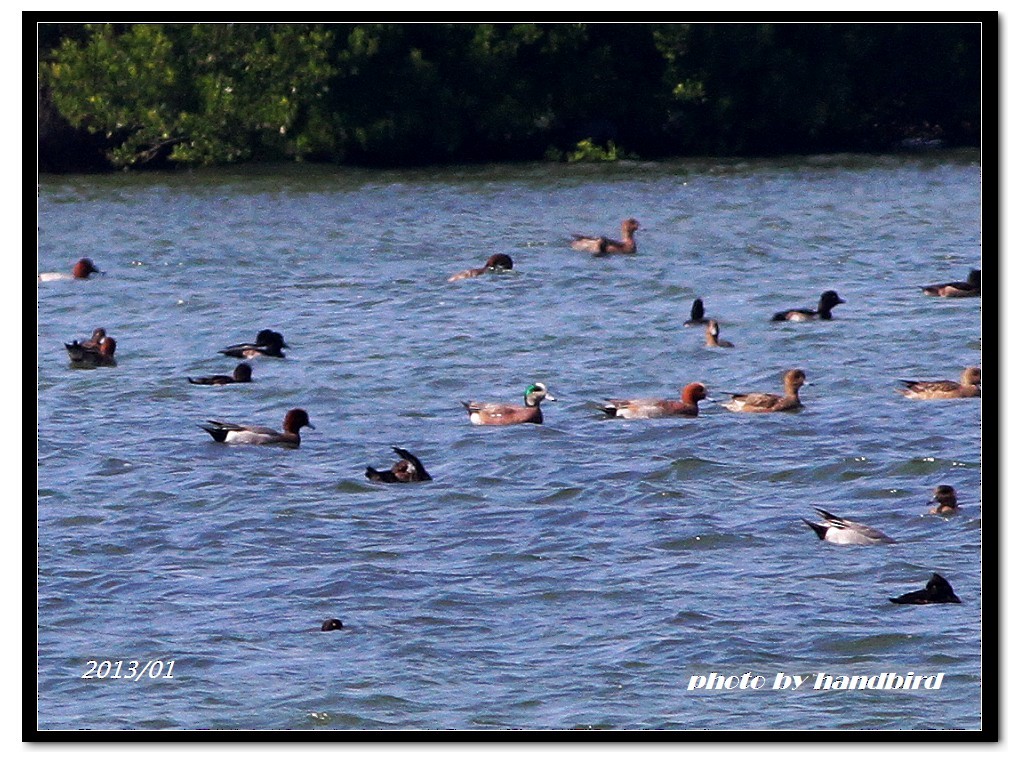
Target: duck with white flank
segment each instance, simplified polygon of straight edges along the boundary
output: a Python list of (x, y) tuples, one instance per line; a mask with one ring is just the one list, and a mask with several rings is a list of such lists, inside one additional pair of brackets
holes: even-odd
[(524, 392), (524, 406), (505, 403), (467, 402), (461, 402), (468, 412), (470, 420), (473, 424), (495, 426), (520, 424), (525, 423), (541, 424), (543, 420), (543, 415), (539, 404), (544, 400), (556, 401), (556, 398), (551, 395), (543, 383), (537, 382), (528, 386)]
[(771, 317), (773, 322), (787, 321), (800, 322), (818, 320), (832, 320), (832, 310), (835, 306), (846, 303), (834, 290), (824, 291), (819, 300), (817, 310), (805, 309), (796, 309), (777, 312)]
[(893, 539), (882, 532), (860, 523), (842, 518), (815, 506), (815, 511), (819, 513), (823, 519), (823, 523), (817, 523), (807, 520), (803, 520), (818, 536), (822, 540), (839, 545), (871, 545), (896, 543)]
[(301, 409), (292, 409), (286, 413), (283, 422), (283, 433), (265, 427), (241, 425), (211, 419), (205, 424), (198, 425), (211, 435), (215, 441), (227, 444), (262, 445), (275, 445), (292, 448), (299, 448), (301, 440), (299, 433), (300, 429), (305, 426), (314, 429), (305, 410)]

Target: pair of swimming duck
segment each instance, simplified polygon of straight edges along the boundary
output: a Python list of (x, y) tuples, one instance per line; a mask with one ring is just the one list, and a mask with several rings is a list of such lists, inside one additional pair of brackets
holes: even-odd
[[(802, 521), (816, 533), (821, 540), (838, 545), (871, 545), (896, 543), (892, 538), (880, 531), (858, 522), (842, 518), (816, 506), (815, 510), (822, 518), (822, 522)], [(936, 487), (932, 500), (927, 503), (934, 506), (927, 514), (942, 516), (948, 516), (958, 513), (959, 507), (956, 492), (952, 486), (943, 484)]]
[[(265, 329), (259, 332), (254, 343), (243, 343), (232, 345), (217, 352), (231, 357), (251, 359), (262, 356), (284, 358), (283, 348), (289, 348), (284, 339), (282, 334), (273, 330)], [(238, 364), (230, 375), (214, 375), (205, 377), (187, 378), (191, 384), (219, 386), (236, 383), (248, 383), (252, 381), (252, 367), (247, 363), (243, 362)]]
[[(503, 403), (468, 401), (462, 402), (473, 424), (487, 426), (502, 426), (528, 423), (540, 424), (544, 421), (540, 404), (544, 400), (556, 401), (543, 383), (537, 382), (525, 388), (523, 405)], [(707, 393), (704, 384), (693, 383), (684, 387), (681, 400), (651, 399), (610, 400), (601, 408), (609, 417), (620, 417), (628, 419), (676, 416), (696, 416), (698, 412), (698, 401), (705, 399)]]
[(116, 342), (114, 338), (107, 335), (106, 330), (102, 327), (94, 329), (90, 339), (79, 342), (75, 340), (71, 343), (64, 343), (72, 368), (93, 368), (117, 365), (114, 355), (116, 350)]
[(734, 348), (733, 342), (719, 339), (720, 327), (718, 320), (706, 317), (703, 299), (699, 297), (693, 301), (690, 313), (690, 318), (684, 322), (683, 327), (705, 326), (706, 347)]
[[(832, 320), (832, 309), (837, 306), (846, 302), (833, 290), (828, 290), (822, 293), (816, 310), (804, 308), (780, 311), (773, 314), (771, 321), (776, 322), (786, 321), (797, 322), (820, 320)], [(706, 318), (703, 298), (698, 297), (693, 301), (689, 318), (684, 323), (684, 327), (693, 327), (703, 325), (719, 327), (716, 319)], [(716, 338), (719, 331), (715, 331)]]
[[(215, 441), (229, 444), (252, 445), (271, 445), (292, 448), (299, 448), (301, 442), (300, 431), (302, 427), (316, 428), (310, 423), (307, 412), (302, 409), (291, 409), (285, 415), (281, 432), (264, 427), (237, 424), (216, 420), (210, 420), (200, 426), (210, 434)], [(390, 470), (378, 470), (370, 466), (366, 468), (365, 474), (371, 481), (389, 483), (401, 483), (431, 481), (432, 477), (418, 458), (407, 450), (397, 447), (392, 448), (402, 459), (397, 461)]]
[[(676, 416), (698, 416), (698, 401), (707, 399), (707, 389), (703, 383), (697, 382), (684, 386), (680, 401), (652, 399), (612, 399), (599, 408), (610, 417), (629, 419), (640, 419)], [(744, 413), (768, 413), (799, 410), (802, 406), (799, 396), (799, 389), (807, 384), (805, 371), (792, 368), (783, 374), (784, 391), (782, 395), (770, 393), (741, 393), (723, 392), (731, 399), (720, 404), (729, 411)]]

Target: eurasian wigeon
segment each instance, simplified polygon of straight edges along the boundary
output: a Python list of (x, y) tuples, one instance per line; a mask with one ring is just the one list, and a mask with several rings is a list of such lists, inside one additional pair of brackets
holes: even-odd
[(720, 404), (733, 412), (758, 413), (765, 413), (797, 410), (803, 407), (799, 397), (799, 389), (807, 383), (805, 373), (799, 369), (792, 369), (784, 373), (784, 395), (765, 393), (724, 393), (731, 396), (731, 400)]
[(959, 511), (958, 500), (954, 487), (949, 485), (942, 484), (935, 487), (933, 498), (927, 503), (936, 505), (931, 508), (928, 513), (934, 515), (947, 516), (955, 514)]
[(447, 281), (452, 282), (468, 278), (477, 277), (489, 272), (501, 272), (513, 269), (513, 260), (509, 255), (503, 254), (495, 254), (488, 258), (488, 259), (483, 267), (465, 270), (451, 276)]
[(706, 347), (734, 348), (734, 344), (726, 340), (719, 340), (719, 323), (714, 319), (710, 319), (707, 324), (705, 333), (706, 339)]
[(633, 235), (640, 227), (638, 221), (633, 218), (628, 218), (621, 223), (621, 233), (622, 241), (618, 241), (605, 237), (598, 237), (573, 234), (571, 246), (574, 250), (589, 252), (596, 255), (605, 254), (633, 254), (637, 252), (636, 242)]
[(681, 416), (686, 417), (695, 417), (699, 413), (698, 402), (707, 398), (707, 390), (704, 384), (695, 382), (682, 387), (681, 400), (657, 399), (610, 399), (603, 405), (599, 407), (607, 416), (628, 419), (645, 419)]
[(305, 426), (314, 429), (305, 410), (297, 408), (287, 411), (283, 421), (283, 433), (264, 427), (239, 425), (215, 420), (211, 420), (199, 426), (210, 434), (215, 441), (228, 444), (267, 445), (276, 445), (293, 448), (300, 447), (300, 429)]
[(114, 356), (116, 348), (116, 342), (113, 337), (103, 336), (99, 341), (97, 347), (89, 347), (76, 341), (64, 344), (68, 354), (73, 368), (94, 368), (102, 366), (117, 366)]
[(430, 481), (431, 477), (418, 458), (407, 450), (397, 447), (391, 447), (402, 459), (396, 462), (390, 470), (380, 471), (368, 465), (365, 474), (369, 480), (387, 483), (402, 483)]
[(213, 385), (218, 386), (236, 383), (248, 383), (252, 381), (252, 367), (246, 363), (240, 363), (235, 368), (231, 375), (216, 375), (196, 378), (188, 377), (189, 383), (197, 385)]
[(949, 399), (981, 397), (981, 373), (979, 367), (967, 367), (962, 373), (960, 383), (947, 380), (929, 381), (919, 381), (899, 380), (906, 387), (897, 391), (907, 398), (925, 400)]
[(267, 329), (258, 332), (255, 343), (243, 343), (230, 346), (217, 352), (231, 357), (244, 358), (253, 358), (259, 356), (266, 356), (284, 358), (283, 348), (289, 348), (281, 333)]
[(913, 591), (897, 597), (889, 598), (892, 603), (899, 604), (922, 605), (933, 604), (961, 603), (960, 599), (955, 593), (952, 587), (947, 580), (937, 573), (933, 573), (924, 589)]
[(799, 322), (815, 320), (832, 320), (832, 309), (839, 304), (844, 304), (845, 300), (841, 299), (835, 291), (829, 290), (822, 293), (819, 301), (817, 310), (801, 309), (782, 311), (775, 313), (771, 320), (775, 322), (782, 321), (790, 321)]
[(343, 629), (343, 624), (341, 620), (336, 618), (329, 618), (324, 621), (321, 627), (321, 631), (325, 632)]
[(966, 282), (950, 282), (920, 287), (925, 295), (932, 296), (956, 298), (971, 297), (978, 297), (981, 293), (981, 269), (972, 269), (969, 274)]
[(682, 324), (685, 327), (692, 327), (706, 324), (708, 320), (705, 317), (705, 310), (702, 298), (697, 298), (693, 301), (690, 313), (690, 318)]
[(822, 540), (839, 545), (871, 545), (895, 543), (894, 539), (879, 531), (863, 524), (841, 518), (818, 507), (813, 508), (821, 515), (824, 521), (820, 524), (807, 520), (803, 520), (818, 536)]
[(93, 273), (103, 274), (103, 272), (97, 269), (91, 259), (87, 258), (83, 258), (76, 262), (69, 274), (65, 272), (52, 272), (39, 274), (38, 281), (48, 281), (78, 279), (86, 279)]
[(542, 400), (556, 401), (555, 397), (548, 393), (547, 387), (543, 383), (537, 382), (528, 386), (524, 392), (524, 405), (500, 403), (470, 402), (461, 402), (469, 414), (470, 421), (477, 425), (490, 425), (495, 426), (527, 423), (542, 424), (543, 416), (540, 406)]

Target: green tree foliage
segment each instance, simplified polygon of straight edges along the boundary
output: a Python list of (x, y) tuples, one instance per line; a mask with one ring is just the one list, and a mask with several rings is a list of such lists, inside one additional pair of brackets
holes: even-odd
[(55, 105), (72, 125), (103, 133), (114, 144), (109, 157), (118, 166), (140, 165), (160, 156), (181, 163), (220, 163), (281, 155), (293, 144), (290, 134), (303, 109), (322, 96), (333, 70), (326, 58), (331, 32), (299, 25), (227, 24), (187, 25), (139, 24), (120, 29), (110, 24), (87, 27), (88, 37), (82, 44), (66, 37), (40, 73)]
[[(104, 142), (109, 161), (122, 168), (150, 163), (206, 164), (282, 159), (392, 165), (562, 157), (611, 161), (620, 156), (729, 155), (887, 149), (909, 140), (940, 140), (950, 145), (976, 145), (980, 126), (981, 27), (975, 24), (253, 24), (40, 25), (41, 132), (51, 132), (58, 116)], [(41, 135), (41, 149), (55, 144)]]

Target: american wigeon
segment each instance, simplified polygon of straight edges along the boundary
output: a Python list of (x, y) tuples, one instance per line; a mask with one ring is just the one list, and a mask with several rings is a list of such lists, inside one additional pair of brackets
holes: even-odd
[(396, 462), (390, 470), (380, 471), (368, 465), (365, 473), (366, 477), (372, 481), (388, 483), (402, 483), (430, 481), (431, 477), (418, 458), (407, 450), (397, 447), (391, 449), (403, 458)]
[(94, 368), (102, 366), (117, 366), (114, 356), (116, 348), (116, 342), (113, 337), (103, 336), (96, 347), (89, 347), (77, 341), (70, 343), (64, 343), (69, 357), (73, 368)]
[(981, 373), (979, 367), (966, 367), (962, 373), (960, 383), (947, 380), (929, 381), (919, 381), (899, 380), (905, 387), (897, 391), (910, 399), (929, 400), (981, 397)]
[(198, 425), (211, 435), (215, 441), (228, 444), (267, 445), (276, 445), (293, 448), (300, 447), (299, 429), (305, 426), (314, 429), (305, 410), (297, 408), (287, 411), (283, 421), (283, 433), (265, 427), (240, 425), (211, 419), (205, 424)]
[(657, 399), (610, 399), (603, 405), (599, 407), (607, 416), (628, 419), (644, 419), (680, 416), (695, 417), (699, 413), (698, 402), (707, 398), (707, 389), (703, 383), (695, 382), (682, 387), (681, 400)]
[(97, 273), (102, 274), (103, 272), (97, 269), (91, 259), (87, 258), (82, 258), (75, 263), (71, 270), (70, 274), (63, 272), (52, 272), (39, 274), (38, 281), (49, 281), (79, 279), (86, 279), (93, 273)]
[(706, 347), (734, 348), (733, 343), (726, 340), (719, 340), (719, 325), (716, 320), (710, 319), (707, 324), (705, 333), (706, 339)]
[(966, 282), (950, 282), (920, 287), (925, 295), (954, 298), (971, 297), (978, 297), (981, 293), (981, 269), (972, 269), (969, 274)]
[(955, 514), (959, 511), (958, 500), (954, 487), (949, 485), (942, 484), (935, 487), (933, 498), (927, 503), (936, 505), (931, 508), (928, 513), (934, 515), (947, 516)]
[(817, 523), (807, 520), (803, 520), (818, 536), (822, 540), (839, 545), (871, 545), (895, 543), (894, 539), (879, 531), (863, 524), (841, 518), (818, 507), (813, 507), (823, 518), (823, 523)]
[(961, 603), (960, 599), (955, 593), (948, 581), (937, 573), (933, 573), (924, 589), (913, 591), (897, 597), (889, 598), (892, 603), (899, 604), (924, 605), (930, 604)]
[(604, 236), (596, 237), (577, 234), (573, 234), (571, 246), (574, 250), (589, 252), (596, 255), (605, 254), (633, 254), (637, 252), (636, 242), (633, 235), (640, 227), (638, 221), (633, 218), (628, 218), (621, 223), (621, 235), (622, 241), (617, 241)]
[(829, 290), (822, 293), (819, 301), (817, 310), (801, 309), (782, 311), (775, 313), (771, 320), (775, 322), (786, 321), (801, 322), (815, 320), (832, 320), (832, 308), (845, 302), (835, 291)]
[(229, 346), (217, 352), (231, 357), (244, 358), (251, 358), (262, 356), (277, 357), (282, 358), (286, 356), (281, 350), (289, 347), (285, 342), (281, 333), (267, 329), (258, 332), (255, 343), (243, 343)]
[(703, 300), (699, 297), (693, 301), (690, 313), (690, 318), (682, 324), (685, 327), (692, 327), (706, 324), (708, 320), (705, 317), (705, 310)]
[(213, 385), (218, 386), (236, 383), (247, 383), (252, 381), (252, 367), (246, 363), (240, 363), (235, 368), (231, 375), (216, 375), (205, 377), (194, 378), (188, 377), (189, 383), (197, 385)]
[(469, 414), (470, 421), (477, 425), (509, 425), (527, 423), (542, 424), (543, 416), (540, 406), (542, 400), (556, 401), (543, 383), (537, 382), (524, 389), (524, 406), (502, 403), (468, 402), (461, 402)]
[(766, 393), (724, 393), (731, 396), (731, 400), (720, 404), (733, 412), (758, 413), (765, 413), (785, 411), (793, 411), (802, 408), (802, 404), (799, 398), (799, 389), (807, 383), (805, 373), (799, 369), (792, 369), (784, 373), (784, 396)]
[(488, 259), (483, 267), (465, 270), (451, 276), (447, 281), (452, 282), (468, 278), (477, 277), (489, 272), (501, 272), (513, 269), (513, 260), (509, 255), (503, 254), (495, 254), (488, 258)]
[(329, 618), (324, 621), (321, 627), (321, 631), (325, 632), (329, 631), (340, 630), (343, 628), (342, 620), (335, 618)]

